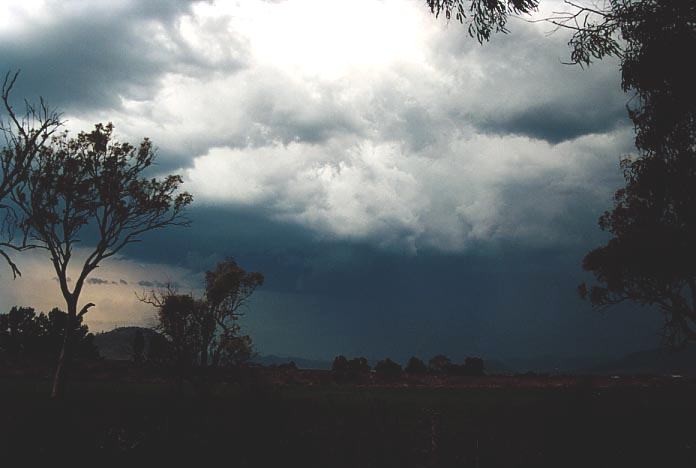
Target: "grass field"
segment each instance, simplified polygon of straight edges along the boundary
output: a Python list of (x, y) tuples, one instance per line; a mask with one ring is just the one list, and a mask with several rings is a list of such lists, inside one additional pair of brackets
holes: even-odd
[(581, 384), (559, 388), (538, 386), (447, 388), (358, 387), (346, 385), (275, 385), (266, 383), (216, 384), (204, 396), (187, 385), (182, 393), (169, 383), (109, 382), (105, 381), (73, 382), (64, 401), (58, 403), (47, 400), (48, 382), (41, 379), (3, 378), (0, 382), (1, 413), (0, 442), (3, 458), (33, 459), (46, 457), (79, 460), (156, 458), (160, 460), (224, 460), (223, 466), (384, 467), (631, 467), (635, 466), (696, 467), (696, 386), (688, 382), (648, 386), (620, 385), (604, 388)]

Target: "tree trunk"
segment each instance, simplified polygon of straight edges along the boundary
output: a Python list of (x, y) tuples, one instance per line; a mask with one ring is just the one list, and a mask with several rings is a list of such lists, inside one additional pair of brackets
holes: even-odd
[(54, 375), (51, 396), (52, 399), (57, 399), (63, 397), (65, 382), (72, 358), (73, 335), (77, 313), (76, 310), (76, 303), (68, 303), (68, 315), (65, 328), (62, 347)]

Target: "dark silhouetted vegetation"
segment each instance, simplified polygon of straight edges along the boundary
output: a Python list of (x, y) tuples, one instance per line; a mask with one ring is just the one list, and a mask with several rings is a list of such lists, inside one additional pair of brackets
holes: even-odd
[(344, 355), (339, 355), (334, 360), (332, 366), (332, 371), (334, 378), (337, 382), (354, 382), (364, 380), (369, 374), (371, 369), (367, 359), (363, 357), (359, 357), (348, 359)]
[(348, 371), (348, 361), (346, 357), (342, 355), (338, 355), (340, 356), (336, 356), (332, 364), (332, 371), (336, 373), (342, 373)]
[(238, 321), (252, 294), (265, 281), (262, 274), (255, 272), (247, 272), (232, 259), (227, 259), (205, 274), (205, 295), (198, 299), (189, 294), (180, 294), (170, 287), (160, 291), (153, 291), (142, 296), (141, 300), (157, 307), (158, 320), (157, 329), (167, 340), (171, 360), (181, 372), (186, 373), (194, 367), (203, 367), (234, 366), (247, 362), (252, 356), (252, 341), (248, 335), (241, 335)]
[(696, 72), (680, 51), (692, 49), (696, 44), (696, 6), (691, 2), (638, 2), (631, 7), (631, 20), (621, 24), (622, 36), (626, 42), (622, 59), (622, 81), (624, 90), (634, 94), (634, 100), (628, 111), (635, 127), (638, 156), (625, 158), (622, 162), (626, 186), (615, 193), (613, 209), (603, 214), (599, 221), (600, 227), (613, 236), (607, 244), (588, 253), (583, 261), (583, 267), (594, 274), (598, 284), (580, 286), (580, 293), (598, 308), (626, 301), (660, 308), (665, 318), (664, 338), (667, 344), (677, 346), (696, 339), (696, 215), (696, 90), (693, 85), (696, 79)]
[(402, 371), (401, 365), (395, 362), (388, 358), (380, 361), (375, 365), (375, 371), (378, 377), (389, 380), (395, 380), (401, 377)]
[[(62, 346), (64, 331), (68, 318), (68, 314), (54, 307), (48, 314), (42, 312), (37, 315), (34, 308), (14, 306), (7, 314), (0, 314), (0, 351), (11, 358), (36, 358), (46, 361), (53, 362), (57, 357)], [(94, 344), (94, 335), (89, 332), (87, 325), (82, 324), (81, 317), (75, 324), (73, 331), (75, 347), (75, 356), (79, 358), (94, 359), (99, 357), (98, 351)]]
[(358, 373), (366, 373), (370, 371), (370, 366), (367, 359), (363, 357), (357, 357), (349, 360), (347, 368), (349, 372)]
[(409, 360), (404, 370), (408, 374), (412, 374), (416, 375), (428, 373), (428, 369), (425, 363), (420, 359), (414, 356), (409, 359)]
[(438, 374), (445, 374), (451, 363), (450, 359), (444, 355), (440, 354), (430, 358), (428, 368), (431, 373)]

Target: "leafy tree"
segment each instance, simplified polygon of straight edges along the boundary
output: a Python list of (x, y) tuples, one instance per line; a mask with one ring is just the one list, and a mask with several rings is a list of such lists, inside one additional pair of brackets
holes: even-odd
[(182, 372), (187, 368), (197, 363), (201, 345), (201, 333), (198, 316), (203, 308), (201, 303), (188, 294), (178, 294), (174, 291), (169, 290), (158, 298), (152, 301), (158, 308), (157, 315), (158, 321), (156, 329), (168, 340), (172, 360), (176, 367)]
[(341, 355), (336, 356), (332, 364), (332, 371), (336, 373), (343, 373), (348, 371), (348, 361), (345, 356)]
[(27, 176), (29, 170), (37, 156), (44, 150), (51, 137), (61, 126), (60, 114), (50, 109), (42, 99), (38, 107), (25, 102), (24, 115), (18, 115), (10, 103), (10, 94), (18, 76), (18, 72), (11, 74), (7, 72), (3, 82), (0, 98), (8, 121), (0, 120), (0, 132), (4, 138), (5, 146), (0, 149), (0, 253), (10, 268), (14, 278), (21, 274), (18, 267), (6, 250), (20, 251), (32, 247), (27, 243), (26, 232), (21, 232), (20, 239), (15, 239), (18, 221), (16, 212), (11, 202), (11, 195), (15, 189)]
[(689, 341), (696, 341), (696, 250), (693, 240), (696, 235), (696, 157), (681, 157), (675, 162), (666, 161), (661, 158), (645, 157), (635, 161), (627, 160), (622, 161), (627, 182), (626, 187), (617, 191), (613, 210), (606, 212), (600, 219), (601, 228), (611, 233), (612, 237), (607, 244), (588, 253), (583, 260), (583, 268), (595, 276), (597, 283), (591, 286), (582, 283), (579, 289), (580, 294), (598, 308), (629, 301), (648, 306), (656, 306), (663, 312), (665, 320), (664, 339), (667, 344), (676, 346)]
[(176, 359), (180, 366), (189, 365), (211, 366), (226, 365), (237, 365), (249, 360), (252, 356), (252, 341), (248, 335), (240, 335), (241, 328), (238, 322), (254, 290), (264, 282), (264, 276), (257, 272), (247, 272), (230, 257), (205, 274), (205, 293), (203, 298), (197, 299), (189, 294), (179, 294), (171, 288), (158, 292), (152, 291), (140, 299), (158, 308), (158, 328), (171, 343)]
[(414, 356), (409, 359), (409, 360), (405, 369), (405, 372), (409, 374), (423, 374), (427, 373), (428, 368), (422, 360)]
[(219, 347), (212, 363), (215, 367), (219, 365), (226, 366), (238, 366), (247, 362), (255, 355), (252, 344), (252, 338), (248, 335), (238, 335), (236, 331), (240, 329), (237, 324), (234, 332), (230, 330), (223, 332), (223, 336), (219, 340), (218, 345)]
[[(35, 156), (27, 174), (13, 190), (11, 199), (21, 214), (21, 225), (36, 245), (49, 253), (67, 308), (68, 315), (60, 357), (54, 377), (52, 396), (57, 397), (62, 391), (65, 373), (71, 359), (73, 347), (72, 333), (74, 323), (82, 318), (94, 304), (88, 303), (78, 310), (79, 299), (86, 279), (103, 261), (117, 254), (128, 244), (141, 240), (141, 235), (149, 231), (173, 225), (188, 225), (182, 211), (193, 201), (191, 195), (185, 192), (177, 193), (182, 180), (179, 175), (169, 175), (162, 179), (144, 177), (146, 171), (152, 166), (155, 156), (152, 143), (146, 138), (136, 147), (128, 143), (113, 141), (113, 125), (97, 124), (92, 132), (82, 132), (72, 139), (66, 132), (53, 135), (49, 144)], [(68, 272), (75, 253), (74, 248), (90, 235), (96, 236), (94, 247), (86, 249), (86, 257), (79, 267), (77, 278), (71, 287), (68, 281)]]
[(429, 368), (430, 372), (437, 374), (442, 374), (446, 373), (448, 368), (451, 364), (450, 359), (444, 355), (439, 354), (429, 359)]
[[(62, 338), (67, 321), (67, 314), (56, 308), (52, 309), (48, 314), (41, 313), (37, 316), (33, 308), (15, 306), (6, 314), (0, 314), (0, 350), (4, 351), (11, 356), (36, 357), (44, 359), (55, 357), (61, 349), (62, 343)], [(75, 356), (82, 358), (94, 359), (99, 357), (98, 351), (93, 341), (94, 337), (80, 319), (75, 324), (73, 331), (75, 346)]]
[(615, 193), (613, 209), (603, 214), (599, 221), (600, 228), (613, 235), (607, 244), (588, 253), (583, 260), (583, 268), (595, 276), (597, 283), (593, 285), (582, 284), (579, 289), (581, 295), (599, 308), (626, 301), (659, 308), (664, 315), (664, 339), (667, 344), (677, 346), (696, 339), (696, 249), (693, 242), (696, 231), (696, 92), (693, 88), (696, 73), (680, 52), (696, 47), (696, 6), (691, 2), (646, 2), (639, 3), (643, 8), (633, 21), (622, 26), (626, 45), (622, 61), (623, 87), (635, 94), (635, 104), (628, 110), (636, 130), (637, 157), (622, 159), (622, 165), (626, 186)]
[(39, 342), (42, 332), (40, 324), (33, 308), (15, 306), (6, 314), (0, 315), (0, 348), (9, 355), (25, 355), (39, 351)]
[(357, 357), (348, 361), (347, 366), (349, 372), (358, 374), (359, 373), (366, 373), (370, 371), (370, 367), (368, 362), (366, 358), (362, 357)]
[(235, 262), (231, 257), (217, 264), (214, 270), (205, 273), (205, 297), (203, 303), (205, 310), (200, 323), (203, 332), (201, 361), (204, 366), (212, 358), (212, 364), (217, 365), (221, 360), (225, 360), (229, 363), (237, 363), (248, 359), (251, 355), (251, 339), (247, 336), (240, 337), (238, 319), (244, 315), (243, 311), (255, 290), (264, 283), (264, 276), (257, 272), (247, 272)]
[(388, 358), (387, 358), (375, 364), (375, 371), (377, 375), (385, 379), (390, 380), (398, 379), (401, 375), (402, 371), (401, 365), (395, 362)]

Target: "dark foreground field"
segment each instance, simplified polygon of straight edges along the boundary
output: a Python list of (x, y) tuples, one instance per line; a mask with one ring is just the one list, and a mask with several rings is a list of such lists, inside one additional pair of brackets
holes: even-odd
[(329, 383), (280, 385), (257, 379), (246, 383), (217, 383), (204, 392), (187, 384), (181, 394), (171, 382), (74, 381), (62, 403), (47, 400), (47, 380), (7, 376), (0, 378), (0, 450), (3, 461), (14, 459), (61, 458), (80, 463), (98, 463), (120, 459), (149, 460), (155, 457), (158, 462), (218, 460), (217, 465), (243, 467), (556, 467), (696, 467), (696, 385), (686, 382), (636, 380), (623, 384), (607, 380), (563, 380), (560, 387), (554, 378), (530, 380), (531, 386), (510, 378), (514, 385), (485, 387), (485, 378), (473, 386), (445, 387), (355, 386)]

